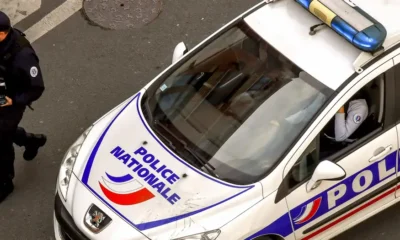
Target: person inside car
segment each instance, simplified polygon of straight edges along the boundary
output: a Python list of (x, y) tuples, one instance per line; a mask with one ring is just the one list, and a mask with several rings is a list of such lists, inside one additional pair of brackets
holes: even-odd
[(367, 121), (369, 117), (369, 99), (368, 95), (364, 90), (360, 90), (343, 106), (338, 111), (333, 119), (328, 124), (323, 132), (323, 136), (321, 136), (321, 141), (320, 145), (321, 153), (320, 157), (323, 158), (330, 156), (352, 143), (356, 142), (360, 138), (366, 135), (369, 130), (370, 121)]
[(345, 105), (341, 107), (335, 115), (334, 122), (334, 136), (326, 134), (327, 137), (332, 140), (338, 142), (354, 142), (357, 138), (357, 136), (352, 136), (363, 123), (367, 118), (369, 113), (367, 100), (368, 98), (365, 92), (361, 90), (352, 97)]

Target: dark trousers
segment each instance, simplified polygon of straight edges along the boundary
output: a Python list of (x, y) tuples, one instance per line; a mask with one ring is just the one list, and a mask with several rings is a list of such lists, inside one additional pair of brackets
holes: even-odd
[(21, 129), (17, 131), (19, 124), (23, 116), (24, 110), (25, 109), (21, 109), (13, 107), (5, 107), (4, 109), (0, 109), (0, 182), (5, 182), (9, 181), (13, 179), (15, 175), (14, 166), (15, 153), (13, 144), (16, 139), (18, 143), (22, 143), (24, 141), (19, 139), (25, 131)]
[(28, 134), (23, 127), (18, 127), (15, 133), (14, 138), (14, 143), (20, 147), (25, 146), (26, 146), (28, 139)]

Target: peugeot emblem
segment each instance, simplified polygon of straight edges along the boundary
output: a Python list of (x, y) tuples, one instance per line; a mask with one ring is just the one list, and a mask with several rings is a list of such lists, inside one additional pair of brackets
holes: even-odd
[(98, 233), (101, 231), (111, 223), (112, 219), (107, 215), (99, 208), (96, 205), (92, 204), (89, 208), (85, 216), (84, 222), (86, 227), (94, 233)]

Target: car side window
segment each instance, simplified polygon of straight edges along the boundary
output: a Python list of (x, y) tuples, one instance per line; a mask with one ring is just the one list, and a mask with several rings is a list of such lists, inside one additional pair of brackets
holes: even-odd
[(311, 143), (301, 156), (298, 161), (297, 161), (289, 174), (289, 187), (291, 188), (296, 186), (312, 175), (313, 172), (317, 166), (320, 161), (319, 152), (319, 137), (318, 135)]
[(324, 160), (329, 160), (333, 161), (348, 153), (361, 139), (368, 138), (367, 136), (379, 129), (383, 126), (385, 101), (385, 72), (371, 81), (348, 100), (342, 108), (338, 110), (334, 117), (328, 123), (311, 143), (289, 172), (289, 188), (294, 188), (310, 178), (315, 169), (320, 162)]

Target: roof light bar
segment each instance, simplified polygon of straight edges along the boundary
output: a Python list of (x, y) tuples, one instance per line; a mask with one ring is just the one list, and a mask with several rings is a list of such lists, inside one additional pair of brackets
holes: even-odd
[(387, 32), (383, 25), (381, 24), (349, 0), (294, 0), (348, 41), (360, 50), (373, 53), (382, 50), (382, 46), (387, 36)]

